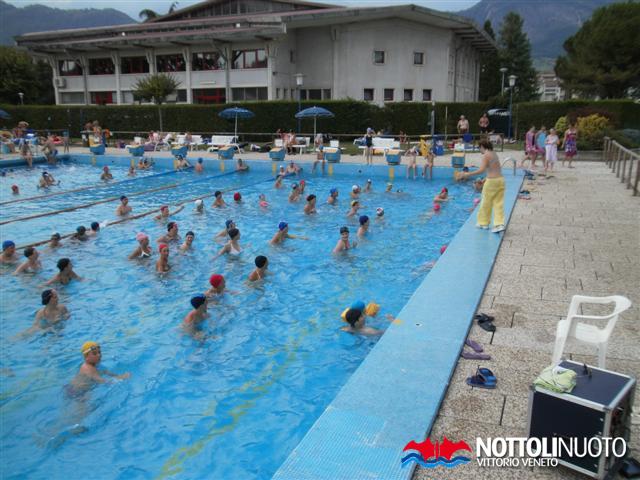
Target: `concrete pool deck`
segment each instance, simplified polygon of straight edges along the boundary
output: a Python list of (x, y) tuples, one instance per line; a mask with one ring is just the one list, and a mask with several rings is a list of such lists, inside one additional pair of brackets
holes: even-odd
[[(531, 190), (531, 200), (518, 200), (478, 311), (495, 316), (496, 332), (491, 335), (474, 324), (469, 337), (483, 344), (493, 360), (482, 362), (460, 359), (445, 398), (429, 436), (439, 440), (445, 435), (455, 441), (463, 439), (471, 444), (477, 437), (526, 436), (528, 397), (528, 387), (542, 369), (550, 363), (557, 322), (566, 315), (571, 296), (577, 294), (603, 296), (616, 294), (628, 297), (634, 305), (622, 315), (613, 332), (607, 355), (607, 368), (640, 378), (640, 253), (640, 197), (634, 197), (603, 163), (577, 162), (576, 169), (559, 169), (550, 180), (525, 181), (524, 188)], [(450, 470), (443, 468), (430, 470), (419, 467), (414, 473), (413, 480), (442, 479), (571, 479), (587, 478), (564, 468), (483, 468), (473, 462)], [(470, 389), (464, 382), (466, 377), (472, 375), (478, 363), (493, 370), (499, 380), (495, 390)], [(631, 455), (640, 458), (640, 397), (636, 394), (630, 441)], [(597, 366), (596, 351), (577, 344), (569, 344), (565, 351), (575, 360)]]

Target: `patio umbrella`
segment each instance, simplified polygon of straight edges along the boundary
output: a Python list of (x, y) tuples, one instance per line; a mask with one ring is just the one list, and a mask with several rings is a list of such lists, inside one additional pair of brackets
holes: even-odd
[(325, 108), (319, 107), (314, 106), (314, 107), (307, 108), (298, 112), (295, 116), (297, 118), (309, 118), (313, 117), (314, 121), (314, 141), (316, 134), (316, 123), (318, 117), (334, 117), (334, 114)]
[(254, 113), (246, 109), (238, 107), (233, 107), (225, 109), (218, 113), (221, 118), (229, 119), (234, 118), (235, 122), (234, 136), (237, 137), (237, 128), (238, 118), (250, 118), (255, 116)]
[(0, 110), (0, 119), (6, 120), (11, 118), (11, 115), (9, 114), (5, 111), (1, 109)]

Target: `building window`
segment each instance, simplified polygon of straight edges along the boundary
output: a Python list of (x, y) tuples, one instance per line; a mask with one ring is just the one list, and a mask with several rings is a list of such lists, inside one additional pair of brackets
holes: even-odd
[(403, 99), (405, 102), (409, 102), (413, 101), (413, 89), (404, 89), (404, 94)]
[(62, 76), (82, 76), (82, 68), (79, 63), (72, 60), (60, 60), (59, 63), (59, 74)]
[(279, 100), (280, 98), (280, 88), (276, 88), (275, 94), (276, 96), (276, 100)]
[(267, 68), (267, 57), (264, 49), (259, 49), (255, 50), (245, 50), (241, 51), (235, 50), (232, 56), (233, 60), (232, 65), (232, 69), (244, 69)]
[(290, 49), (289, 54), (290, 63), (294, 64), (295, 62), (296, 64), (295, 51)]
[(186, 89), (178, 89), (172, 94), (167, 97), (167, 103), (186, 103), (187, 101), (187, 94)]
[(133, 104), (136, 102), (141, 103), (139, 104), (145, 103), (149, 103), (140, 97), (132, 91), (123, 91), (121, 92), (122, 96), (122, 100), (123, 104)]
[(376, 50), (373, 55), (373, 60), (374, 64), (384, 64), (385, 62), (385, 52)]
[(308, 99), (307, 94), (308, 96), (308, 91), (303, 89), (298, 89), (300, 100), (306, 100)]
[(430, 89), (423, 89), (422, 92), (422, 101), (431, 101), (432, 99), (432, 90)]
[(267, 87), (247, 87), (245, 88), (232, 88), (232, 95), (233, 101), (245, 101), (268, 100), (268, 94)]
[(365, 88), (363, 92), (363, 100), (366, 101), (374, 101), (374, 89), (370, 88)]
[(323, 99), (326, 100), (330, 100), (331, 98), (331, 89), (323, 89)]
[(309, 89), (308, 92), (308, 99), (311, 100), (321, 100), (322, 98), (322, 90), (320, 89)]
[(84, 96), (84, 92), (60, 92), (60, 104), (85, 104)]
[(385, 102), (389, 102), (394, 101), (394, 89), (390, 88), (385, 88), (384, 91), (384, 100)]
[(121, 60), (121, 74), (140, 74), (149, 72), (149, 64), (146, 57), (122, 57)]
[(212, 88), (208, 89), (193, 89), (193, 103), (198, 104), (218, 104), (226, 102), (226, 92), (224, 88)]
[(115, 97), (115, 92), (108, 91), (106, 92), (90, 92), (90, 104), (102, 105), (113, 104)]
[(192, 53), (192, 69), (195, 71), (220, 70), (225, 68), (224, 60), (218, 53), (212, 52), (203, 52), (199, 53)]
[(186, 70), (186, 65), (182, 54), (171, 54), (169, 55), (160, 55), (156, 57), (156, 64), (158, 72), (181, 72)]
[(424, 63), (424, 53), (422, 52), (414, 52), (413, 55), (413, 61), (414, 65), (423, 65)]
[(89, 59), (89, 75), (113, 75), (115, 72), (115, 66), (111, 58), (97, 58), (95, 59)]

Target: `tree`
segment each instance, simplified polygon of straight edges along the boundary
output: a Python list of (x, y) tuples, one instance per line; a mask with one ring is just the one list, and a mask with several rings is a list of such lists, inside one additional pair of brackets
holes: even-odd
[(538, 99), (536, 73), (533, 67), (531, 57), (531, 47), (527, 36), (523, 31), (523, 20), (516, 12), (509, 12), (503, 19), (500, 31), (499, 44), (500, 51), (499, 53), (501, 66), (508, 69), (507, 76), (513, 75), (517, 75), (517, 81), (516, 90), (514, 90), (514, 100), (523, 101)]
[(165, 103), (168, 96), (174, 93), (180, 84), (180, 82), (170, 75), (162, 73), (155, 74), (139, 80), (133, 85), (133, 94), (147, 101), (153, 101), (158, 107), (160, 130), (162, 133), (163, 129), (162, 112), (160, 107), (162, 103)]
[(0, 46), (0, 103), (20, 104), (19, 92), (23, 93), (24, 103), (31, 104), (54, 103), (54, 99), (51, 68), (45, 62), (39, 61), (35, 63), (33, 59), (28, 54), (13, 47)]
[(170, 14), (174, 12), (176, 10), (177, 6), (180, 3), (177, 1), (173, 1), (175, 2), (172, 2), (169, 8), (168, 13)]
[(598, 8), (593, 14), (590, 20), (584, 23), (578, 32), (564, 42), (565, 55), (557, 58), (555, 68), (556, 75), (561, 78), (566, 89), (587, 96), (597, 96), (601, 98), (617, 98), (640, 95), (640, 3), (620, 3)]
[(156, 18), (160, 15), (159, 14), (153, 10), (149, 9), (144, 9), (139, 12), (139, 17), (144, 21), (142, 22), (147, 22)]
[[(492, 51), (488, 53), (484, 53), (481, 57), (480, 61), (481, 63), (479, 83), (479, 101), (485, 101), (494, 96), (500, 94), (500, 83), (501, 79), (499, 69), (501, 67), (498, 53)], [(486, 33), (495, 41), (495, 34), (490, 20), (486, 20), (483, 27)]]

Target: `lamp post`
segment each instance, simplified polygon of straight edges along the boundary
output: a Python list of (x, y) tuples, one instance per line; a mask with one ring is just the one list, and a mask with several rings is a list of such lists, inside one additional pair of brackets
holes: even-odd
[[(300, 112), (301, 108), (301, 88), (303, 85), (304, 74), (298, 73), (294, 75), (298, 92), (298, 112)], [(300, 133), (301, 126), (301, 122), (300, 118), (298, 118), (297, 123), (297, 132)]]
[(509, 83), (510, 95), (509, 110), (508, 133), (508, 139), (511, 139), (512, 115), (512, 104), (513, 92), (515, 85), (517, 77), (516, 75), (511, 75), (508, 77)]
[(508, 70), (506, 67), (503, 67), (498, 70), (500, 71), (502, 75), (501, 86), (501, 95), (504, 95), (505, 74)]
[(24, 105), (24, 100), (23, 102), (24, 94), (23, 92), (18, 92), (18, 95), (20, 99), (21, 105)]

